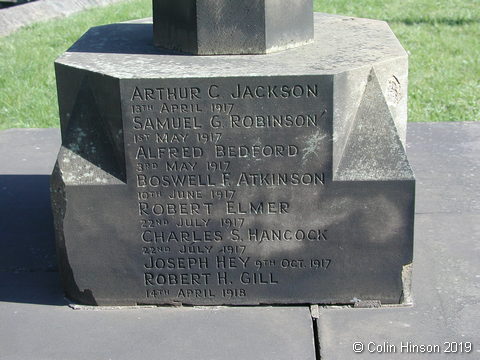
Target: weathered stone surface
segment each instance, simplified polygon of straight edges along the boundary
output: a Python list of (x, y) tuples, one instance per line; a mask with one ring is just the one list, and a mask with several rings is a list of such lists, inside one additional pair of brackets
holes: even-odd
[(163, 48), (201, 55), (232, 54), (263, 54), (304, 45), (313, 41), (313, 0), (305, 0), (181, 0), (173, 2), (168, 0), (153, 0), (154, 41), (156, 45)]
[(94, 304), (234, 304), (355, 303), (358, 299), (394, 303), (403, 302), (407, 287), (413, 246), (414, 178), (405, 155), (407, 55), (384, 22), (316, 14), (316, 43), (277, 54), (238, 56), (192, 57), (156, 51), (150, 44), (151, 24), (138, 22), (93, 28), (56, 62), (56, 66), (63, 140), (52, 185), (60, 263), (66, 293), (77, 301)]

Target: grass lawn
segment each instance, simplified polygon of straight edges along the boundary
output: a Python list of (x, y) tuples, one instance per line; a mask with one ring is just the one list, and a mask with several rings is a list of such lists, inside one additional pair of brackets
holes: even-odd
[[(410, 55), (409, 121), (463, 121), (480, 120), (480, 5), (478, 0), (364, 0), (360, 1), (338, 0), (315, 0), (315, 11), (387, 20)], [(151, 16), (151, 0), (131, 0), (104, 8), (93, 9), (68, 18), (41, 23), (25, 28), (10, 36), (0, 39), (0, 129), (19, 127), (58, 127), (58, 118), (53, 63), (54, 59), (63, 52), (91, 26)]]

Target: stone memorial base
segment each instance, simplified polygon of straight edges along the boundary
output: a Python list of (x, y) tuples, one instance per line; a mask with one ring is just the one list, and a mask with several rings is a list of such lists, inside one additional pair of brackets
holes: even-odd
[[(408, 156), (417, 176), (415, 265), (413, 282), (414, 306), (373, 309), (354, 309), (350, 307), (320, 307), (318, 320), (312, 319), (308, 306), (191, 308), (150, 307), (118, 308), (72, 306), (65, 300), (56, 267), (48, 181), (60, 144), (59, 131), (53, 129), (7, 130), (0, 133), (0, 360), (109, 359), (169, 359), (186, 360), (194, 357), (199, 360), (226, 359), (261, 359), (270, 360), (313, 359), (321, 360), (373, 358), (367, 349), (361, 354), (353, 353), (353, 344), (360, 341), (367, 347), (370, 341), (379, 346), (395, 345), (397, 352), (374, 354), (376, 359), (427, 359), (431, 358), (474, 359), (480, 355), (480, 295), (479, 284), (480, 270), (478, 242), (480, 235), (480, 190), (478, 184), (479, 171), (480, 123), (412, 123), (408, 129)], [(428, 354), (420, 355), (406, 351), (399, 353), (402, 342), (414, 345), (439, 345), (444, 352), (448, 343), (473, 343), (472, 353)]]
[[(135, 305), (139, 304), (206, 305), (351, 304), (363, 300), (391, 304), (408, 303), (413, 244), (415, 180), (405, 152), (408, 56), (385, 22), (315, 13), (315, 40), (300, 47), (264, 55), (191, 56), (153, 47), (152, 26), (149, 19), (92, 28), (55, 62), (63, 142), (52, 179), (52, 196), (60, 270), (65, 290), (72, 299), (88, 305)], [(278, 27), (264, 29), (269, 40)], [(267, 11), (269, 20), (276, 13)], [(295, 35), (286, 30), (285, 38)]]

